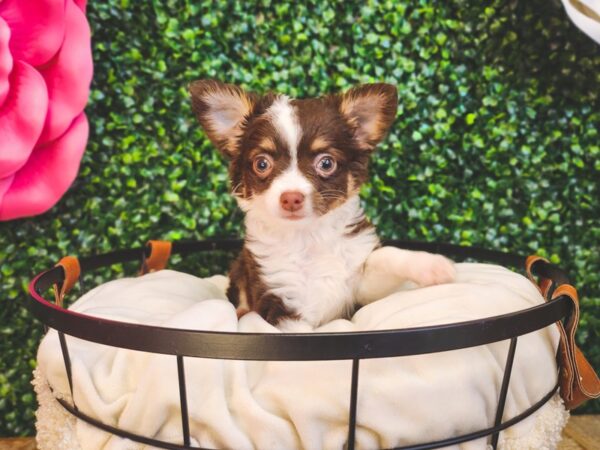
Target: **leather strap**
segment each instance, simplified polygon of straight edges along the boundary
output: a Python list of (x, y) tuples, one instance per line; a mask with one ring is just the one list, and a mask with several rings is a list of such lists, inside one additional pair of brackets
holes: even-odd
[(563, 295), (569, 297), (573, 304), (573, 312), (567, 319), (565, 323), (557, 322), (560, 334), (559, 354), (560, 380), (560, 392), (567, 409), (573, 409), (590, 398), (600, 398), (600, 379), (575, 342), (575, 335), (579, 320), (579, 301), (576, 289), (571, 285), (563, 284), (554, 291), (551, 301)]
[(165, 241), (151, 240), (146, 244), (150, 250), (150, 254), (143, 262), (139, 274), (140, 275), (153, 272), (164, 269), (168, 263), (172, 248), (171, 242)]
[(78, 280), (81, 272), (80, 264), (77, 258), (72, 256), (65, 256), (55, 265), (62, 267), (64, 272), (64, 279), (59, 290), (58, 284), (54, 284), (55, 303), (62, 308), (65, 295), (70, 291)]
[(542, 295), (547, 301), (548, 297), (548, 293), (552, 285), (552, 280), (547, 278), (540, 277), (537, 281), (532, 272), (532, 268), (535, 263), (539, 261), (543, 261), (549, 264), (548, 260), (540, 256), (532, 255), (527, 257), (525, 265), (526, 272), (527, 276), (530, 280), (538, 289)]
[(539, 261), (549, 262), (545, 258), (535, 255), (527, 257), (525, 267), (528, 278), (534, 283), (547, 302), (564, 295), (571, 299), (573, 306), (572, 312), (565, 322), (559, 321), (557, 325), (560, 335), (560, 340), (557, 358), (560, 372), (560, 394), (567, 409), (573, 409), (590, 398), (600, 398), (600, 380), (592, 367), (576, 344), (575, 337), (580, 315), (578, 294), (575, 288), (568, 284), (562, 284), (555, 289), (550, 299), (549, 293), (553, 283), (551, 279), (540, 277), (537, 281), (532, 273), (532, 266)]

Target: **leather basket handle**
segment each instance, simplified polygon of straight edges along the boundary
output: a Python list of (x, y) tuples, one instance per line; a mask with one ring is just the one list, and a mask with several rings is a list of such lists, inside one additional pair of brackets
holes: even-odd
[(64, 279), (61, 285), (55, 284), (53, 286), (55, 297), (55, 302), (58, 306), (63, 307), (64, 297), (73, 287), (79, 279), (81, 271), (80, 265), (78, 259), (73, 256), (65, 256), (55, 265), (62, 267), (64, 272)]
[(525, 269), (528, 277), (536, 286), (546, 301), (552, 301), (562, 296), (567, 296), (572, 302), (572, 312), (565, 322), (559, 321), (557, 325), (560, 335), (559, 348), (557, 358), (559, 366), (559, 377), (560, 393), (566, 408), (570, 410), (575, 408), (587, 400), (600, 397), (600, 381), (595, 371), (576, 344), (575, 337), (580, 315), (578, 294), (575, 288), (569, 284), (559, 284), (549, 297), (550, 290), (555, 283), (549, 278), (540, 277), (536, 280), (532, 272), (533, 265), (539, 261), (549, 263), (547, 259), (533, 254), (526, 259)]
[(149, 250), (148, 256), (143, 260), (139, 275), (142, 275), (164, 269), (167, 265), (171, 254), (172, 246), (171, 242), (155, 240), (151, 240), (147, 242), (146, 246)]
[(530, 280), (538, 289), (544, 298), (548, 301), (548, 294), (551, 287), (553, 283), (551, 279), (547, 278), (540, 277), (536, 279), (532, 272), (532, 269), (535, 263), (539, 261), (543, 261), (549, 264), (548, 260), (540, 256), (532, 255), (527, 257), (525, 265), (526, 272), (527, 276)]
[(589, 399), (600, 397), (600, 379), (575, 342), (575, 335), (579, 320), (579, 301), (576, 289), (572, 285), (564, 284), (556, 288), (552, 295), (551, 301), (561, 296), (566, 296), (573, 302), (573, 309), (572, 313), (565, 322), (557, 322), (560, 334), (559, 354), (560, 376), (560, 393), (567, 409), (572, 410)]

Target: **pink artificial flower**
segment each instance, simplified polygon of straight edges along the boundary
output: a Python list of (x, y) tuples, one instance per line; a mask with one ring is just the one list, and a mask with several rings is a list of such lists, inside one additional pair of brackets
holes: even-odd
[(88, 99), (93, 69), (91, 51), (90, 30), (85, 15), (86, 0), (0, 0), (0, 221), (40, 214), (48, 210), (61, 198), (76, 177), (88, 137), (88, 122), (83, 111)]

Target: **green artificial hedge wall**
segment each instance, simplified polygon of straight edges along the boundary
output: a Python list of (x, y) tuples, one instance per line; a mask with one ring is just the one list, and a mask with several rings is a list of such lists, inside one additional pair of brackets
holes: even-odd
[[(29, 382), (42, 329), (25, 309), (26, 286), (33, 274), (51, 266), (64, 254), (83, 255), (138, 245), (149, 238), (192, 239), (239, 234), (242, 216), (228, 195), (226, 165), (197, 126), (187, 99), (186, 84), (195, 78), (212, 77), (241, 84), (256, 91), (277, 90), (293, 96), (312, 96), (347, 88), (361, 82), (385, 81), (397, 85), (400, 95), (399, 113), (392, 132), (372, 159), (371, 180), (361, 191), (369, 214), (383, 237), (441, 241), (543, 255), (567, 269), (580, 289), (583, 311), (577, 340), (596, 368), (600, 370), (600, 189), (600, 101), (600, 48), (572, 25), (558, 1), (386, 1), (325, 3), (321, 1), (247, 2), (90, 0), (87, 14), (93, 30), (95, 73), (88, 114), (92, 130), (77, 182), (55, 208), (39, 217), (0, 224), (0, 436), (33, 435), (36, 401)], [(176, 267), (192, 270), (225, 270), (227, 254), (215, 261), (175, 261)], [(124, 267), (118, 266), (88, 279), (94, 282), (120, 275)], [(581, 410), (600, 412), (597, 400)]]

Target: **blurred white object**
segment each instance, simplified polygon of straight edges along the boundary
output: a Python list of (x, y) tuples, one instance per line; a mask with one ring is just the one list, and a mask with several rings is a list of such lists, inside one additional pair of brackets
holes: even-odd
[(600, 0), (562, 0), (562, 1), (567, 13), (574, 24), (581, 30), (598, 43), (600, 44)]

